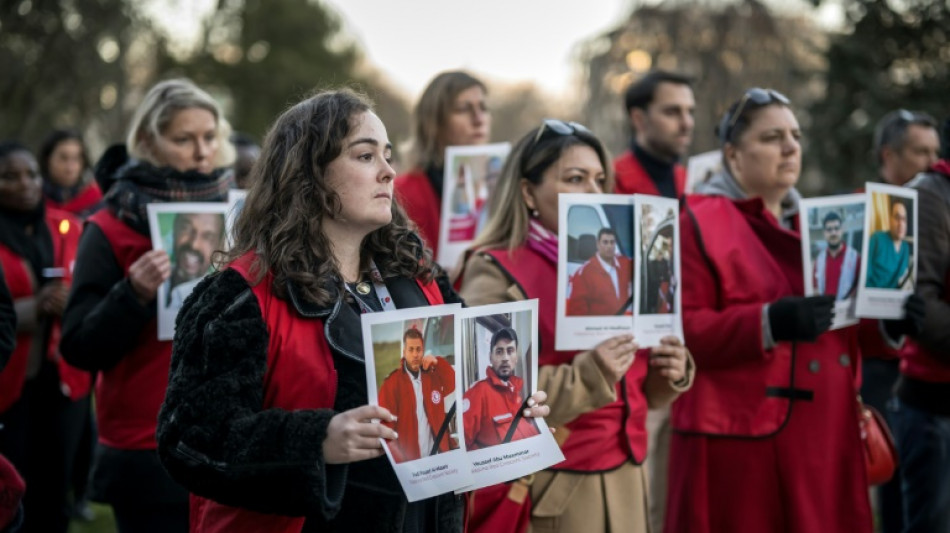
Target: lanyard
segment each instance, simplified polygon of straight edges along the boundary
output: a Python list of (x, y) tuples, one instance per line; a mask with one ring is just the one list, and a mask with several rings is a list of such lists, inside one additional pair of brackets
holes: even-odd
[[(374, 261), (370, 259), (370, 275), (375, 293), (383, 311), (391, 311), (396, 309), (390, 293), (384, 282), (382, 277)], [(367, 295), (371, 292), (368, 282), (361, 282), (356, 285), (356, 292), (351, 288), (349, 284), (344, 283), (345, 288), (354, 298), (358, 304), (362, 313), (371, 313), (376, 311), (364, 302), (362, 297)]]

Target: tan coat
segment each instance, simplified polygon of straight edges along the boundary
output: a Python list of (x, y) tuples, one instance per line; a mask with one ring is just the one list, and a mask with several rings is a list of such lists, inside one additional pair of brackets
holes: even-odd
[[(536, 533), (585, 531), (593, 533), (598, 531), (650, 533), (646, 474), (640, 466), (629, 462), (612, 471), (592, 474), (546, 470), (535, 474), (531, 487), (532, 509), (531, 530)], [(589, 350), (577, 355), (570, 364), (539, 367), (538, 389), (546, 392), (551, 413), (545, 420), (555, 429), (555, 437), (560, 443), (567, 439), (566, 428), (559, 427), (580, 415), (611, 403), (616, 399), (616, 388), (607, 381)], [(528, 297), (491, 261), (476, 253), (465, 264), (461, 295), (469, 306), (519, 301)], [(644, 393), (651, 408), (667, 405), (692, 385), (695, 367), (690, 355), (687, 368), (687, 376), (682, 383), (673, 383), (651, 370), (644, 383)]]

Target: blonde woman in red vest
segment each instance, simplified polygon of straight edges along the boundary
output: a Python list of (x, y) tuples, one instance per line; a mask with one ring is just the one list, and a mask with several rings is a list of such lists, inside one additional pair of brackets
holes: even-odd
[[(433, 249), (433, 258), (438, 256), (439, 233), (441, 221), (444, 157), (445, 147), (452, 146), (478, 145), (488, 143), (491, 135), (491, 114), (486, 102), (487, 90), (483, 82), (463, 71), (447, 71), (439, 74), (428, 84), (414, 110), (410, 159), (411, 171), (396, 177), (395, 184), (397, 197), (409, 217), (416, 225), (427, 246)], [(456, 265), (445, 265), (448, 269)]]
[(659, 347), (640, 350), (630, 334), (610, 338), (589, 351), (569, 352), (554, 350), (557, 267), (558, 193), (599, 193), (613, 188), (608, 155), (601, 142), (582, 125), (548, 119), (528, 133), (514, 146), (500, 177), (490, 220), (466, 263), (461, 278), (461, 293), (470, 306), (539, 298), (540, 319), (539, 388), (546, 390), (551, 413), (545, 420), (554, 427), (566, 461), (535, 475), (530, 486), (530, 507), (511, 508), (510, 498), (523, 480), (473, 493), (470, 526), (477, 531), (522, 531), (511, 526), (514, 517), (529, 510), (532, 531), (648, 531), (646, 477), (640, 466), (646, 456), (646, 409), (668, 403), (691, 385), (692, 367), (687, 349), (676, 339), (667, 337)]
[(23, 474), (31, 490), (24, 503), (27, 531), (66, 532), (69, 518), (65, 510), (72, 463), (82, 430), (82, 415), (89, 407), (90, 375), (65, 363), (58, 350), (60, 323), (72, 274), (71, 270), (81, 231), (80, 222), (69, 213), (46, 207), (42, 200), (42, 184), (36, 160), (28, 149), (14, 142), (0, 143), (0, 259), (14, 304), (18, 324), (15, 349), (8, 363), (0, 372), (0, 453), (5, 454)]
[[(285, 533), (316, 531), (436, 533), (461, 531), (462, 499), (450, 493), (409, 504), (378, 440), (395, 438), (394, 430), (373, 420), (393, 420), (391, 412), (368, 404), (360, 314), (459, 301), (393, 196), (393, 173), (388, 132), (365, 98), (345, 89), (320, 93), (286, 110), (272, 127), (250, 179), (252, 185), (234, 231), (235, 243), (221, 271), (198, 286), (180, 312), (168, 392), (159, 420), (159, 453), (172, 476), (193, 491), (192, 528), (194, 532), (235, 531)], [(532, 414), (545, 414), (548, 408), (533, 406)]]
[(858, 425), (857, 372), (859, 365), (856, 326), (829, 332), (834, 296), (805, 297), (798, 210), (799, 195), (795, 188), (801, 170), (801, 130), (786, 96), (771, 89), (751, 88), (727, 110), (718, 128), (725, 168), (697, 189), (698, 194), (687, 198), (681, 216), (684, 335), (693, 349), (698, 368), (695, 385), (673, 405), (666, 532), (703, 533), (754, 531), (868, 533), (873, 529), (864, 452)]
[(157, 340), (156, 295), (159, 285), (170, 276), (172, 266), (166, 252), (152, 250), (146, 208), (147, 203), (175, 201), (224, 201), (232, 182), (227, 170), (234, 153), (228, 141), (229, 127), (217, 104), (208, 94), (187, 80), (166, 80), (151, 88), (133, 118), (126, 145), (130, 157), (120, 164), (102, 209), (90, 218), (79, 247), (73, 286), (66, 312), (62, 348), (65, 358), (75, 365), (99, 372), (95, 403), (99, 434), (89, 498), (111, 504), (120, 532), (186, 531), (188, 526), (187, 492), (171, 480), (162, 468), (156, 455), (155, 424), (167, 384), (172, 342)]

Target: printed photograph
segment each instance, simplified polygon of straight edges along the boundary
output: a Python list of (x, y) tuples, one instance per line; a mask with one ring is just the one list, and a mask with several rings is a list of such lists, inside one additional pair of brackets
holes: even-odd
[(910, 290), (914, 289), (914, 239), (915, 229), (912, 223), (914, 219), (914, 204), (912, 200), (898, 195), (875, 192), (871, 194), (868, 222), (869, 237), (867, 255), (865, 288)]
[(675, 293), (678, 287), (678, 282), (675, 273), (674, 250), (678, 249), (675, 242), (675, 230), (678, 223), (676, 209), (666, 208), (648, 203), (641, 204), (640, 246), (642, 265), (639, 273), (641, 289), (640, 314), (646, 315), (667, 314), (675, 313)]
[(613, 204), (570, 205), (567, 214), (567, 266), (568, 284), (566, 294), (566, 316), (604, 316), (632, 314), (632, 303), (633, 257), (634, 243), (632, 225), (633, 206)]
[(417, 460), (459, 448), (456, 423), (454, 315), (445, 315), (371, 325), (374, 364), (379, 403), (397, 417), (396, 422), (382, 422), (398, 432), (399, 439), (387, 442), (394, 461), (399, 463)]
[(807, 224), (808, 251), (811, 267), (807, 275), (810, 286), (807, 291), (809, 295), (829, 295), (840, 301), (853, 297), (857, 288), (861, 261), (860, 249), (862, 244), (864, 230), (865, 206), (862, 195), (856, 195), (861, 201), (842, 204), (810, 207), (805, 209)]
[(534, 419), (522, 417), (526, 399), (531, 395), (530, 368), (533, 355), (532, 312), (527, 310), (516, 312), (461, 319), (461, 355), (465, 360), (462, 386), (464, 391), (462, 405), (463, 433), (467, 450), (471, 451), (516, 441), (538, 435), (539, 431)]

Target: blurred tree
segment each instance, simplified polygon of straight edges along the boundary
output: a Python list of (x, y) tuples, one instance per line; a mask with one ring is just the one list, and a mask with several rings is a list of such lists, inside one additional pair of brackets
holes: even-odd
[[(771, 10), (764, 0), (670, 0), (659, 5), (636, 5), (627, 20), (615, 28), (582, 44), (578, 53), (585, 68), (588, 98), (583, 113), (586, 121), (614, 153), (625, 150), (630, 137), (629, 120), (624, 109), (623, 96), (628, 86), (653, 68), (680, 71), (693, 77), (696, 102), (696, 125), (691, 152), (699, 153), (719, 147), (713, 131), (722, 113), (747, 88), (753, 86), (772, 87), (788, 95), (799, 112), (822, 94), (820, 80), (824, 65), (825, 36), (806, 13), (787, 14)], [(814, 173), (805, 175), (801, 183), (806, 190), (815, 190), (822, 181)], [(805, 126), (809, 121), (809, 114), (798, 112), (798, 119)]]
[(210, 90), (227, 104), (228, 116), (236, 129), (261, 137), (279, 113), (315, 90), (346, 85), (362, 90), (379, 102), (378, 111), (385, 122), (390, 117), (394, 122), (407, 123), (408, 115), (404, 101), (385, 84), (371, 69), (361, 68), (361, 56), (357, 45), (346, 38), (336, 13), (315, 0), (219, 0), (214, 10), (206, 19), (203, 32), (197, 45), (177, 47), (172, 42), (159, 66), (160, 76), (185, 75)]
[(492, 141), (515, 143), (528, 131), (541, 123), (542, 119), (552, 117), (568, 120), (577, 120), (576, 111), (565, 110), (540, 90), (535, 84), (528, 82), (507, 85), (490, 82), (488, 100), (492, 113)]
[(811, 151), (827, 180), (826, 192), (853, 189), (864, 182), (877, 180), (877, 165), (872, 156), (872, 138), (875, 125), (887, 112), (901, 108), (932, 113), (939, 121), (950, 117), (950, 101), (946, 94), (950, 81), (950, 1), (904, 0), (897, 11), (885, 0), (847, 0), (845, 5), (849, 29), (833, 39), (827, 54), (826, 97), (815, 102), (811, 109), (813, 120), (809, 133), (812, 140)]
[(106, 138), (120, 136), (124, 102), (129, 91), (129, 79), (126, 75), (127, 65), (141, 61), (153, 36), (147, 23), (138, 17), (128, 0), (3, 0), (0, 5), (0, 69), (4, 74), (0, 83), (0, 138), (17, 138), (34, 148), (53, 127), (92, 128)]

